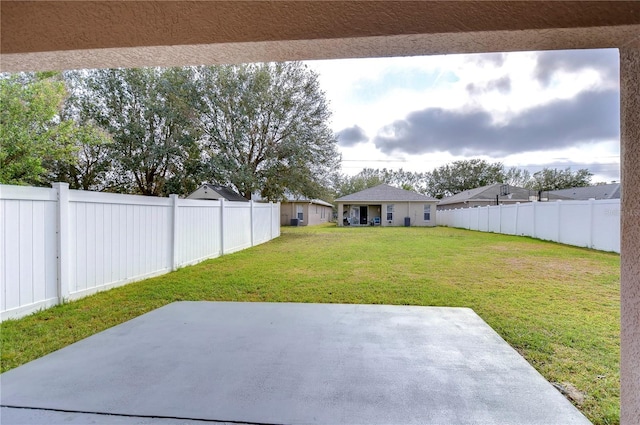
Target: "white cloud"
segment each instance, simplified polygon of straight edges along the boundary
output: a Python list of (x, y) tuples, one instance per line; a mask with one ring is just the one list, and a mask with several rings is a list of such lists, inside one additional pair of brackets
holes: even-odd
[[(420, 111), (436, 108), (456, 114), (479, 110), (488, 114), (493, 125), (506, 125), (531, 110), (545, 111), (547, 107), (581, 96), (586, 92), (617, 90), (617, 52), (613, 50), (593, 51), (527, 52), (480, 55), (460, 55), (319, 61), (308, 62), (309, 67), (319, 73), (320, 84), (326, 94), (334, 113), (332, 125), (336, 132), (356, 127), (372, 139), (367, 143), (360, 139), (356, 146), (341, 147), (344, 171), (352, 175), (364, 167), (386, 168), (401, 168), (414, 171), (427, 171), (444, 163), (463, 158), (464, 149), (459, 149), (457, 156), (445, 151), (448, 144), (460, 147), (461, 140), (446, 140), (427, 154), (407, 154), (401, 149), (383, 154), (373, 142), (377, 135), (383, 134), (387, 125), (404, 120)], [(520, 162), (518, 155), (525, 155), (528, 164), (542, 164), (550, 157), (575, 158), (575, 163), (586, 164), (597, 163), (599, 158), (608, 157), (607, 163), (617, 163), (619, 153), (613, 148), (619, 141), (611, 139), (601, 143), (583, 143), (576, 141), (581, 147), (571, 146), (554, 150), (555, 141), (542, 142), (537, 154), (513, 152), (507, 156), (485, 159)], [(491, 145), (491, 139), (474, 142), (471, 137), (468, 152), (482, 153), (472, 145)], [(551, 138), (556, 133), (540, 122), (540, 132)], [(427, 126), (420, 131), (428, 132), (432, 128)]]

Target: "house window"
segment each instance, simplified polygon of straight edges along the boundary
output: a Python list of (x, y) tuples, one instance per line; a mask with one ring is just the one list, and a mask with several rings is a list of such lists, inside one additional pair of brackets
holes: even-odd
[(387, 221), (392, 221), (393, 219), (394, 204), (388, 204), (386, 208), (387, 208)]
[(429, 204), (425, 204), (424, 207), (424, 221), (430, 221), (431, 219), (431, 213), (430, 215), (431, 208)]
[(299, 221), (303, 221), (303, 206), (299, 205), (297, 207), (297, 217)]

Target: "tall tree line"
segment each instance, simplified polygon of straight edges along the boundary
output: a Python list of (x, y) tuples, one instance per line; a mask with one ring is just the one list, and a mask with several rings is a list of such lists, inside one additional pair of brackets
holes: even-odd
[[(171, 193), (188, 194), (204, 181), (231, 186), (249, 199), (255, 192), (270, 200), (282, 199), (286, 192), (317, 197), (325, 194), (332, 174), (338, 169), (339, 161), (335, 137), (328, 127), (330, 114), (324, 94), (319, 87), (316, 74), (298, 62), (159, 69), (155, 68), (95, 70), (38, 76), (4, 76), (0, 80), (3, 104), (1, 143), (2, 147), (0, 182), (16, 184), (47, 184), (52, 181), (66, 181), (74, 188), (160, 196)], [(32, 115), (40, 117), (30, 123)]]
[(490, 162), (480, 159), (470, 159), (457, 161), (435, 168), (431, 171), (423, 172), (409, 172), (401, 169), (396, 171), (392, 170), (366, 168), (354, 176), (338, 175), (333, 179), (334, 196), (339, 197), (381, 184), (388, 184), (401, 188), (414, 191), (440, 199), (467, 190), (496, 183), (507, 184), (539, 191), (545, 191), (576, 187), (590, 186), (592, 174), (588, 169), (580, 169), (574, 172), (570, 168), (562, 169), (545, 168), (532, 174), (526, 169), (514, 167), (507, 168), (500, 162)]

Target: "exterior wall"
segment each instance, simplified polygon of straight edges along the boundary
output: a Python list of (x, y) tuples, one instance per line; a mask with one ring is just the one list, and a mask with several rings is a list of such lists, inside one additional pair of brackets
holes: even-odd
[[(353, 203), (349, 204), (343, 203), (338, 203), (338, 225), (342, 227), (343, 223), (342, 217), (346, 210), (347, 216), (351, 217), (351, 212), (350, 208), (353, 206), (368, 206), (368, 221), (373, 220), (376, 215), (380, 217), (381, 226), (390, 227), (399, 227), (404, 226), (404, 221), (405, 217), (410, 217), (410, 222), (411, 226), (436, 226), (436, 201), (432, 202), (400, 202), (375, 204), (367, 203)], [(431, 220), (426, 222), (424, 219), (424, 204), (430, 204)], [(391, 221), (387, 221), (387, 206), (392, 204), (394, 205), (393, 217)], [(348, 211), (346, 206), (349, 206)]]
[(280, 223), (285, 226), (289, 226), (292, 218), (297, 218), (297, 207), (302, 205), (303, 211), (303, 220), (299, 222), (299, 226), (317, 225), (331, 221), (333, 213), (332, 207), (328, 207), (320, 204), (305, 202), (283, 202), (281, 205), (281, 216)]
[[(436, 226), (436, 202), (400, 202), (398, 203), (394, 203), (394, 211), (392, 223), (389, 223), (386, 219), (387, 205), (392, 203), (387, 203), (382, 205), (383, 219), (383, 225), (388, 226), (404, 226), (405, 217), (410, 217), (410, 226), (417, 226), (421, 227), (426, 226)], [(431, 221), (424, 221), (424, 205), (429, 203), (431, 211)]]
[(76, 299), (100, 291), (171, 271), (179, 267), (240, 250), (265, 242), (279, 236), (279, 204), (178, 199), (175, 195), (164, 198), (70, 190), (67, 184), (56, 183), (52, 189), (0, 185), (0, 256), (0, 319), (22, 316), (39, 309), (49, 307), (67, 299)]
[(280, 224), (283, 226), (289, 226), (291, 219), (296, 217), (295, 212), (295, 204), (287, 202), (283, 202), (281, 205), (281, 213)]
[(307, 220), (306, 225), (317, 225), (329, 222), (332, 219), (333, 209), (330, 207), (318, 204), (308, 204), (307, 208), (309, 212), (306, 216)]

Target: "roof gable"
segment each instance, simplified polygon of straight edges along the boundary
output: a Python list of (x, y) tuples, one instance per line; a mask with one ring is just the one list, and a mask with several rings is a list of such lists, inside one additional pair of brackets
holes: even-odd
[[(197, 197), (199, 193), (198, 192), (202, 190), (206, 193), (207, 190), (213, 191), (218, 195), (228, 201), (241, 202), (248, 202), (248, 200), (231, 189), (225, 186), (215, 185), (207, 183), (201, 186), (195, 191), (188, 195), (187, 198), (194, 199), (198, 199)], [(212, 197), (207, 199), (213, 199)]]
[(414, 201), (423, 202), (437, 202), (437, 199), (420, 194), (416, 192), (397, 188), (386, 184), (382, 184), (377, 186), (344, 196), (335, 200), (337, 202), (410, 202)]

